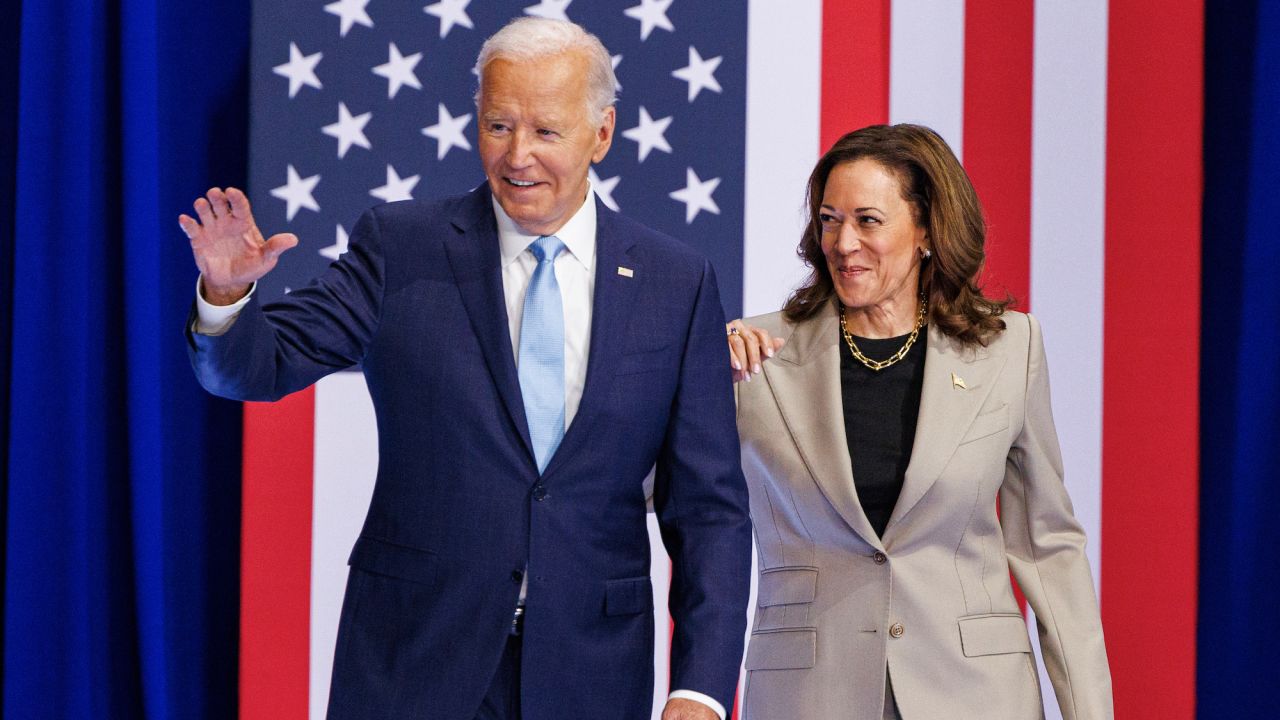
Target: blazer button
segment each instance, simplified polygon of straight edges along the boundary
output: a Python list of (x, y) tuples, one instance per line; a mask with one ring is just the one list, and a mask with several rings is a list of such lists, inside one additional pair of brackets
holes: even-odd
[(890, 636), (896, 639), (902, 637), (905, 631), (905, 629), (903, 625), (899, 623), (894, 623), (889, 629)]
[(533, 498), (538, 501), (543, 501), (548, 495), (545, 486), (540, 483), (534, 486), (532, 493)]
[(887, 562), (887, 556), (883, 552), (877, 551), (873, 555), (873, 560), (877, 565), (881, 565)]

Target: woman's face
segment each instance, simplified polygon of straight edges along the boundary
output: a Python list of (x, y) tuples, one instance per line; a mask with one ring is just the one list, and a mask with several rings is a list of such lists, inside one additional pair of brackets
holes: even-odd
[(860, 159), (835, 166), (828, 177), (820, 211), (823, 251), (838, 297), (849, 309), (886, 311), (899, 318), (913, 318), (919, 278), (920, 251), (927, 246), (925, 230), (915, 220), (911, 206), (903, 197), (899, 182), (893, 173), (874, 160)]

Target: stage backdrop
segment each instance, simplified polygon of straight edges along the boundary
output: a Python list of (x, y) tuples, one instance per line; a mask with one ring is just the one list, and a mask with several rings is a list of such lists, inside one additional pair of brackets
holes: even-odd
[[(280, 1), (255, 5), (251, 193), (263, 230), (297, 232), (302, 242), (260, 286), (265, 300), (306, 283), (344, 250), (347, 233), (362, 210), (379, 202), (463, 192), (480, 183), (471, 66), (481, 41), (514, 15), (568, 17), (598, 34), (612, 53), (622, 89), (614, 147), (593, 178), (597, 194), (611, 207), (684, 240), (713, 259), (729, 316), (774, 311), (804, 272), (795, 256), (806, 176), (822, 149), (847, 130), (878, 122), (921, 122), (938, 130), (959, 154), (978, 188), (989, 221), (987, 291), (1012, 294), (1043, 322), (1070, 493), (1090, 539), (1089, 554), (1099, 584), (1119, 717), (1173, 719), (1194, 717), (1203, 6), (1200, 0), (1171, 0), (1154, 13), (1140, 0), (835, 0), (699, 2), (692, 0), (525, 0), (406, 3)], [(376, 427), (362, 375), (339, 373), (277, 404), (246, 406), (240, 712), (249, 719), (323, 717), (347, 556), (363, 519), (376, 470)], [(666, 618), (659, 618), (656, 707), (664, 696)], [(666, 557), (655, 540), (653, 572), (659, 604), (665, 601)], [(1060, 716), (1045, 681), (1049, 718)]]

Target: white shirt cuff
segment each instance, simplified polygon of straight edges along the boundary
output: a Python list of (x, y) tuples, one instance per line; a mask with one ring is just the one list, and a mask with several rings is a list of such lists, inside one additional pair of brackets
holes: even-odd
[(213, 305), (203, 298), (201, 291), (201, 278), (197, 278), (196, 294), (197, 318), (192, 327), (192, 331), (198, 334), (210, 336), (217, 336), (226, 332), (234, 322), (239, 313), (250, 300), (256, 288), (256, 281), (250, 288), (244, 297), (231, 305), (223, 306)]
[(724, 707), (714, 699), (704, 694), (698, 692), (687, 690), (675, 690), (670, 693), (669, 700), (674, 699), (684, 699), (696, 701), (708, 706), (714, 711), (721, 720), (725, 720), (726, 716), (726, 711)]

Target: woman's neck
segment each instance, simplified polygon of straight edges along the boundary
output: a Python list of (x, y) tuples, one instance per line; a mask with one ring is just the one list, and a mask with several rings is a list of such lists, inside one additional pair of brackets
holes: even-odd
[(916, 327), (919, 300), (913, 297), (906, 303), (888, 303), (857, 308), (844, 307), (846, 328), (850, 334), (863, 338), (878, 339), (896, 337), (908, 334)]

